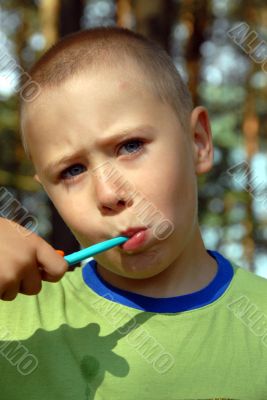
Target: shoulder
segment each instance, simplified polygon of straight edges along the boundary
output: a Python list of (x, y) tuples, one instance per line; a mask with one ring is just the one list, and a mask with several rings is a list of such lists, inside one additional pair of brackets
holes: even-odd
[(253, 308), (257, 308), (261, 310), (267, 317), (267, 279), (257, 275), (256, 274), (245, 269), (234, 263), (231, 263), (233, 267), (234, 271), (234, 276), (232, 284), (231, 293), (235, 300), (234, 301), (235, 304), (240, 306), (241, 304), (246, 308), (253, 305)]
[[(238, 279), (240, 285), (245, 285), (245, 287), (248, 292), (252, 291), (253, 292), (256, 287), (258, 292), (263, 291), (267, 296), (267, 279), (256, 274), (243, 268), (235, 263), (231, 263), (234, 269), (235, 274)], [(267, 269), (267, 264), (266, 267)]]

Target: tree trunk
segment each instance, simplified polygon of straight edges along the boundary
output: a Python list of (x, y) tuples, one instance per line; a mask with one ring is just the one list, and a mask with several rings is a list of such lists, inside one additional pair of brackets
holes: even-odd
[(158, 43), (170, 54), (170, 36), (172, 27), (176, 18), (176, 13), (177, 7), (172, 0), (159, 0), (149, 1), (135, 0), (133, 3), (133, 8), (135, 13), (136, 19), (136, 31), (153, 40)]

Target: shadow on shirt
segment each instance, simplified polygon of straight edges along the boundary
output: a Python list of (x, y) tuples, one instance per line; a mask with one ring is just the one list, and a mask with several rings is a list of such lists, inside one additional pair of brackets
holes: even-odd
[[(97, 390), (101, 385), (107, 372), (115, 377), (123, 378), (129, 374), (130, 366), (125, 358), (117, 354), (112, 350), (117, 346), (118, 342), (132, 331), (138, 328), (154, 315), (141, 312), (111, 333), (105, 336), (100, 336), (100, 324), (92, 323), (82, 328), (74, 328), (65, 324), (61, 325), (58, 329), (51, 331), (39, 329), (27, 340), (16, 341), (8, 339), (0, 341), (0, 385), (1, 399), (18, 400), (24, 399), (31, 400), (70, 399), (93, 400)], [(101, 390), (105, 398), (113, 398), (111, 392), (107, 393), (107, 388)], [(115, 392), (119, 394), (119, 388), (115, 388)], [(132, 344), (128, 343), (129, 349)], [(113, 390), (110, 386), (108, 391)]]

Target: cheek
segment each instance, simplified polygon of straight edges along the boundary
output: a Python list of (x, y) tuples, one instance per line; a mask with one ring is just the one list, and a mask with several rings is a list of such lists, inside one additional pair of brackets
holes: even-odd
[(58, 188), (51, 190), (46, 190), (46, 192), (61, 217), (71, 230), (73, 227), (77, 228), (77, 226), (81, 225), (81, 221), (84, 221), (87, 214), (89, 216), (90, 205), (87, 200), (87, 210), (84, 206), (85, 200), (83, 196), (73, 195), (71, 190), (66, 189), (62, 190)]
[(174, 162), (172, 165), (168, 163), (162, 165), (162, 167), (155, 180), (157, 183), (153, 191), (157, 193), (154, 199), (157, 206), (161, 209), (164, 214), (164, 217), (170, 219), (174, 224), (179, 221), (180, 224), (183, 220), (186, 223), (193, 218), (197, 204), (197, 191), (195, 175), (192, 172), (191, 168), (182, 167), (181, 165), (185, 165), (186, 161), (183, 160), (184, 164)]
[(57, 209), (61, 217), (64, 221), (79, 243), (85, 246), (88, 246), (94, 243), (99, 236), (99, 222), (95, 218), (96, 213), (92, 210), (87, 201), (87, 205), (83, 204), (77, 202), (73, 203), (70, 201), (63, 203), (57, 204)]
[(72, 201), (69, 197), (65, 202), (61, 202), (57, 207), (58, 211), (65, 222), (68, 226), (76, 230), (81, 230), (83, 226), (85, 229), (93, 225), (93, 215), (92, 208), (88, 202), (80, 201), (76, 200)]

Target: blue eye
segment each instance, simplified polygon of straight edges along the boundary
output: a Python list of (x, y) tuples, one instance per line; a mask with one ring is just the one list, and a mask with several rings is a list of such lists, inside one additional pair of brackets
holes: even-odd
[(81, 164), (75, 164), (67, 168), (63, 171), (62, 171), (60, 175), (61, 179), (66, 180), (76, 179), (75, 178), (75, 176), (79, 175), (86, 170), (84, 166)]
[[(72, 165), (64, 170), (60, 173), (60, 179), (64, 181), (70, 181), (75, 180), (76, 177), (83, 173), (86, 169), (84, 165), (78, 163)], [(140, 139), (129, 139), (124, 142), (119, 148), (119, 150), (124, 147), (128, 148), (127, 152), (130, 156), (132, 154), (141, 152), (141, 150), (143, 150), (144, 141)]]
[[(141, 143), (142, 145), (145, 143), (142, 140), (138, 139), (130, 139), (126, 141), (119, 147), (122, 148), (124, 147), (129, 149), (127, 150), (130, 151), (130, 155), (131, 154), (139, 152), (142, 147), (142, 146), (140, 146)], [(138, 146), (136, 146), (137, 142), (140, 145)], [(136, 149), (137, 147), (137, 151)], [(131, 151), (132, 150), (134, 151)]]

